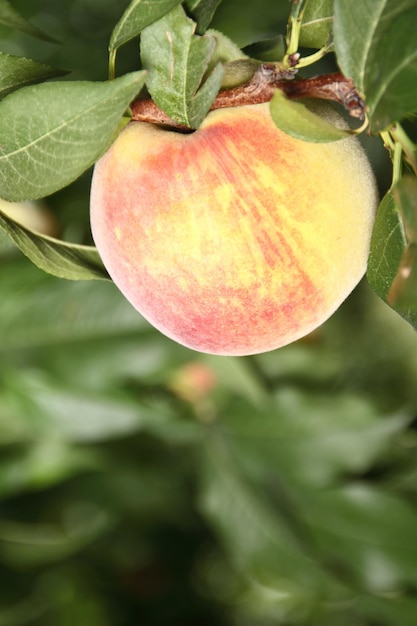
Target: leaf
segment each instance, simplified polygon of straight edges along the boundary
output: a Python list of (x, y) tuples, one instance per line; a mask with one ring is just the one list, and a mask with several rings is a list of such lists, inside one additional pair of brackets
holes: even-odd
[(85, 246), (67, 243), (51, 237), (32, 231), (6, 215), (0, 210), (0, 227), (14, 242), (18, 247), (37, 267), (55, 276), (73, 280), (108, 279), (109, 277), (102, 263), (95, 247)]
[[(351, 392), (339, 393), (329, 393), (309, 392), (287, 387), (279, 392), (261, 408), (246, 405), (241, 401), (232, 403), (223, 419), (222, 434), (233, 452), (233, 456), (253, 471), (255, 476), (272, 473), (284, 477), (287, 483), (311, 489), (331, 485), (344, 475), (364, 472), (388, 449), (395, 434), (401, 432), (412, 419), (412, 415), (406, 413), (387, 415), (382, 420), (378, 410), (369, 402)], [(335, 421), (335, 406), (337, 406), (337, 418)]]
[(410, 176), (401, 179), (393, 189), (393, 196), (401, 217), (407, 246), (403, 252), (398, 270), (387, 297), (388, 302), (393, 308), (399, 312), (404, 312), (408, 319), (414, 319), (417, 323), (417, 179)]
[(329, 43), (332, 31), (333, 15), (333, 0), (310, 0), (306, 5), (305, 11), (303, 15), (300, 38), (300, 46), (311, 48), (321, 48)]
[(206, 447), (201, 457), (201, 480), (199, 508), (220, 536), (236, 566), (248, 576), (259, 583), (277, 591), (291, 587), (293, 593), (301, 595), (305, 602), (311, 602), (314, 590), (323, 589), (323, 584), (326, 578), (324, 574), (299, 544), (295, 531), (286, 515), (282, 514), (273, 507), (271, 500), (266, 498), (264, 493), (248, 479), (241, 467), (236, 463), (232, 452), (221, 438), (221, 434), (212, 431), (206, 439)]
[(220, 87), (223, 72), (220, 63), (204, 81), (204, 77), (215, 48), (215, 39), (206, 35), (202, 37), (194, 35), (195, 23), (187, 17), (181, 7), (176, 7), (168, 14), (143, 31), (141, 41), (141, 53), (143, 65), (149, 72), (147, 86), (153, 99), (164, 112), (177, 122), (192, 128), (198, 128), (205, 117)]
[(143, 85), (145, 77), (145, 72), (133, 72), (114, 80), (100, 83), (87, 82), (54, 82), (22, 88), (6, 97), (0, 104), (0, 197), (12, 201), (41, 198), (63, 188), (79, 176), (98, 159), (109, 146), (126, 109)]
[(298, 139), (305, 141), (321, 143), (325, 143), (342, 139), (350, 136), (349, 131), (343, 130), (331, 124), (308, 109), (303, 104), (289, 100), (281, 90), (277, 89), (270, 103), (270, 110), (272, 118), (277, 127), (286, 133)]
[(417, 5), (415, 0), (365, 0), (359, 3), (348, 3), (343, 0), (335, 0), (334, 11), (334, 42), (338, 62), (344, 74), (353, 79), (359, 89), (365, 96), (372, 128), (376, 132), (382, 130), (394, 122), (417, 110), (417, 39), (415, 35), (415, 25), (417, 21)]
[(197, 32), (202, 35), (206, 30), (211, 22), (217, 7), (220, 3), (221, 0), (186, 0), (185, 5), (192, 17), (197, 23)]
[(376, 593), (402, 591), (406, 584), (413, 586), (417, 583), (417, 546), (415, 540), (417, 517), (415, 509), (404, 499), (384, 492), (383, 490), (359, 484), (342, 488), (320, 492), (305, 493), (304, 514), (323, 559), (349, 570), (359, 588)]
[(399, 181), (395, 187), (389, 191), (383, 200), (378, 211), (371, 242), (371, 250), (368, 265), (367, 277), (370, 284), (377, 294), (405, 319), (417, 329), (417, 240), (416, 223), (417, 207), (416, 203), (417, 193), (417, 180), (408, 176)]
[(386, 301), (390, 289), (398, 270), (402, 255), (406, 245), (404, 232), (399, 214), (394, 199), (391, 189), (384, 197), (378, 209), (377, 213), (371, 241), (370, 254), (368, 262), (367, 278), (371, 286), (374, 290), (382, 299)]
[[(139, 342), (144, 332), (149, 331), (150, 327), (125, 299), (111, 281), (62, 281), (38, 270), (20, 256), (0, 264), (0, 287), (2, 302), (0, 313), (0, 344), (1, 360), (5, 364), (20, 351), (35, 351), (35, 362), (39, 365), (41, 351), (47, 358), (54, 347), (56, 351), (52, 374), (59, 368), (59, 357), (65, 362), (67, 353), (73, 345), (81, 347), (95, 341), (98, 358), (107, 363), (108, 372), (99, 371), (98, 376), (117, 377), (122, 370), (123, 359), (128, 358), (132, 359), (131, 368), (140, 370), (141, 352)], [(84, 377), (77, 378), (78, 386), (95, 377), (94, 369), (90, 371), (74, 359), (71, 366), (84, 372)], [(121, 364), (115, 367), (114, 356), (108, 361), (108, 342), (112, 343), (111, 355), (120, 354)], [(135, 353), (127, 357), (127, 345), (136, 337), (139, 341), (135, 345)], [(114, 345), (119, 339), (123, 341), (123, 345), (126, 349), (113, 351)], [(81, 360), (88, 360), (91, 347), (81, 353)]]
[(132, 0), (113, 30), (110, 40), (109, 47), (109, 51), (114, 51), (129, 40), (139, 35), (143, 29), (162, 17), (174, 7), (179, 4), (181, 0)]
[(285, 38), (282, 34), (278, 36), (268, 39), (253, 43), (243, 48), (244, 53), (254, 59), (269, 62), (273, 62), (282, 61), (285, 54), (286, 48)]
[(52, 43), (57, 43), (57, 40), (42, 32), (42, 31), (31, 24), (24, 18), (20, 14), (11, 4), (8, 0), (0, 0), (0, 25), (4, 25), (8, 27), (25, 33), (42, 40)]
[(67, 72), (39, 63), (27, 58), (15, 56), (0, 52), (0, 99), (4, 98), (5, 96), (13, 91), (30, 84), (41, 82), (54, 77), (65, 76)]

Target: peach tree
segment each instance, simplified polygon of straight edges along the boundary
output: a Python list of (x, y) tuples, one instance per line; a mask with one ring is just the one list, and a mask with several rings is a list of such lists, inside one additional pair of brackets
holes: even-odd
[[(119, 626), (138, 623), (252, 626), (296, 624), (308, 626), (414, 626), (417, 612), (416, 355), (417, 294), (416, 290), (417, 132), (417, 68), (417, 0), (260, 0), (253, 2), (206, 0), (61, 0), (0, 0), (0, 273), (0, 624)], [(196, 353), (156, 334), (116, 290), (88, 231), (91, 173), (131, 127), (145, 127), (172, 139), (191, 138), (225, 111), (243, 116), (257, 106), (271, 122), (269, 129), (313, 154), (320, 174), (320, 153), (327, 145), (346, 197), (362, 178), (358, 164), (338, 161), (340, 141), (362, 141), (376, 175), (380, 196), (376, 216), (368, 226), (366, 276), (331, 319), (309, 336), (276, 350), (241, 358)], [(296, 159), (288, 161), (294, 196), (314, 187)], [(171, 259), (170, 238), (183, 227), (180, 217), (171, 231), (164, 225), (157, 262)], [(337, 257), (349, 214), (346, 210), (330, 250)], [(317, 114), (324, 103), (338, 109), (343, 125)], [(150, 139), (145, 163), (151, 162), (160, 140)], [(51, 215), (57, 222), (33, 223), (34, 215)], [(333, 187), (327, 174), (319, 186)], [(204, 270), (210, 259), (200, 258)], [(24, 208), (24, 220), (15, 211)]]

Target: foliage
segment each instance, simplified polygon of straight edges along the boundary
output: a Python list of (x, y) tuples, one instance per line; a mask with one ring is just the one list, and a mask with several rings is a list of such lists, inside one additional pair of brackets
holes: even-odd
[[(291, 5), (286, 0), (249, 2), (202, 0), (114, 3), (109, 0), (21, 0), (0, 2), (0, 196), (11, 201), (43, 199), (37, 206), (47, 214), (53, 233), (43, 234), (9, 216), (10, 205), (0, 205), (0, 519), (0, 624), (123, 626), (129, 624), (210, 625), (414, 626), (417, 609), (417, 465), (416, 461), (417, 361), (416, 226), (417, 166), (415, 114), (417, 110), (415, 0), (309, 1)], [(88, 195), (91, 167), (129, 118), (129, 104), (145, 88), (174, 120), (197, 128), (225, 80), (238, 83), (263, 60), (283, 63), (300, 47), (299, 75), (340, 70), (355, 81), (368, 106), (369, 127), (362, 137), (373, 159), (383, 197), (375, 224), (367, 278), (330, 320), (311, 337), (272, 353), (239, 359), (197, 355), (159, 335), (127, 304), (108, 279), (88, 233)], [(316, 142), (342, 131), (317, 126), (311, 112), (278, 93), (271, 104), (275, 122), (288, 132)], [(19, 249), (42, 270), (28, 262)]]

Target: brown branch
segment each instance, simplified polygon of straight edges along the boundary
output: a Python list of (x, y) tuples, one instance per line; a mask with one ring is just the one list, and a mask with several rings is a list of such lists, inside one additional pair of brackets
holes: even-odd
[[(260, 64), (250, 81), (242, 85), (220, 91), (213, 103), (210, 110), (229, 107), (263, 103), (271, 100), (277, 88), (282, 90), (291, 99), (316, 98), (333, 101), (342, 105), (352, 117), (363, 120), (365, 115), (365, 105), (351, 79), (346, 78), (340, 73), (335, 73), (304, 79), (292, 80), (295, 74), (295, 70), (283, 70), (278, 64)], [(175, 128), (186, 128), (171, 119), (150, 99), (135, 100), (131, 106), (133, 120), (171, 126)]]

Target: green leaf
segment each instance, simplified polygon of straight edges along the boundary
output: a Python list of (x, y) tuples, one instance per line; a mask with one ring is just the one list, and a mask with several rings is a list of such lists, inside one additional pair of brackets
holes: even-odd
[(324, 118), (317, 115), (300, 103), (293, 101), (286, 97), (282, 90), (277, 89), (270, 103), (270, 110), (272, 118), (277, 127), (286, 133), (298, 139), (305, 141), (321, 143), (325, 143), (342, 139), (350, 136), (349, 131), (343, 130), (328, 122)]
[(44, 81), (51, 78), (65, 75), (69, 73), (34, 61), (28, 58), (15, 56), (0, 52), (0, 100), (8, 94), (15, 90), (27, 85)]
[[(275, 393), (275, 397), (260, 408), (246, 405), (241, 401), (232, 404), (222, 423), (222, 432), (236, 459), (251, 469), (255, 476), (271, 473), (285, 477), (286, 483), (309, 488), (321, 488), (335, 483), (343, 475), (364, 472), (388, 449), (394, 435), (401, 432), (412, 419), (412, 414), (402, 414), (386, 415), (382, 420), (380, 413), (370, 402), (351, 392), (339, 393), (324, 393), (303, 391), (296, 388), (287, 387)], [(337, 420), (335, 421), (335, 406), (337, 406)]]
[(417, 39), (415, 35), (415, 26), (417, 22), (417, 5), (415, 0), (367, 0), (355, 3), (348, 3), (343, 0), (335, 0), (334, 11), (334, 40), (337, 59), (343, 73), (353, 79), (359, 89), (365, 96), (372, 128), (375, 132), (382, 130), (392, 123), (417, 110)]
[(376, 293), (386, 302), (388, 294), (395, 277), (397, 273), (403, 252), (406, 246), (405, 237), (402, 224), (398, 210), (391, 189), (384, 197), (378, 209), (377, 213), (371, 241), (370, 254), (368, 262), (367, 277), (369, 283)]
[(204, 77), (215, 48), (215, 39), (206, 35), (202, 37), (194, 35), (195, 23), (185, 15), (182, 7), (176, 7), (167, 15), (144, 30), (141, 39), (141, 54), (144, 67), (149, 70), (147, 85), (153, 99), (164, 112), (177, 122), (191, 128), (198, 128), (205, 117), (220, 87), (223, 72), (220, 63), (204, 81)]
[(42, 40), (52, 43), (57, 43), (57, 40), (47, 35), (24, 19), (20, 14), (11, 4), (8, 0), (0, 0), (0, 25), (4, 25), (8, 27), (25, 33)]
[(67, 243), (51, 237), (32, 231), (6, 215), (0, 209), (0, 227), (13, 241), (17, 246), (37, 267), (55, 276), (72, 280), (109, 279), (108, 275), (102, 264), (98, 253), (95, 247), (85, 246)]
[(244, 53), (250, 57), (257, 60), (274, 62), (281, 61), (285, 55), (286, 47), (285, 38), (282, 34), (278, 36), (251, 44), (243, 48)]
[(300, 46), (312, 48), (320, 48), (328, 44), (332, 33), (333, 13), (333, 0), (309, 0), (306, 5), (306, 8), (303, 16), (300, 39)]
[(206, 447), (201, 457), (201, 472), (202, 482), (200, 490), (200, 510), (219, 534), (236, 566), (248, 576), (259, 583), (277, 591), (283, 591), (289, 584), (292, 593), (301, 596), (305, 602), (311, 602), (313, 593), (323, 587), (325, 576), (299, 543), (293, 528), (285, 513), (281, 514), (265, 496), (264, 492), (251, 482), (236, 462), (232, 452), (221, 438), (221, 434), (212, 431), (206, 439)]
[(221, 0), (186, 0), (185, 5), (192, 17), (197, 23), (197, 31), (199, 34), (203, 34), (210, 24), (217, 7), (219, 5)]
[(370, 284), (377, 294), (405, 319), (417, 329), (417, 179), (410, 177), (404, 177), (388, 193), (383, 200), (378, 212), (371, 243), (371, 251), (369, 259), (367, 276)]
[[(0, 264), (0, 288), (2, 300), (0, 320), (0, 349), (2, 363), (10, 362), (12, 355), (22, 351), (35, 351), (35, 361), (39, 366), (40, 352), (44, 351), (44, 356), (50, 356), (52, 348), (56, 348), (53, 374), (58, 369), (59, 357), (65, 362), (67, 352), (73, 345), (81, 347), (90, 342), (95, 342), (97, 360), (108, 364), (97, 373), (104, 381), (104, 376), (117, 378), (122, 370), (121, 364), (115, 367), (114, 354), (118, 354), (122, 364), (125, 358), (131, 361), (131, 370), (140, 370), (141, 351), (139, 338), (151, 328), (125, 299), (111, 281), (66, 281), (58, 279), (38, 270), (21, 256)], [(77, 379), (77, 386), (95, 378), (95, 370), (84, 366), (85, 361), (95, 362), (90, 348), (81, 353), (82, 366), (74, 359), (71, 364), (75, 371), (78, 366), (85, 375)], [(135, 354), (128, 355), (128, 347), (136, 336)], [(123, 341), (124, 351), (113, 348), (119, 339)], [(108, 355), (108, 340), (113, 343)], [(0, 401), (0, 408), (5, 404)], [(111, 360), (105, 360), (112, 355)]]
[(0, 197), (13, 201), (41, 198), (61, 189), (77, 178), (100, 157), (110, 144), (126, 109), (142, 87), (145, 77), (145, 72), (133, 72), (114, 80), (100, 83), (84, 82), (54, 82), (22, 88), (6, 97), (0, 104)]
[(415, 539), (417, 516), (415, 509), (402, 498), (386, 493), (382, 490), (358, 484), (338, 489), (305, 494), (304, 505), (304, 514), (323, 559), (336, 565), (341, 565), (354, 576), (354, 584), (363, 590), (379, 593), (401, 591), (406, 584), (413, 586), (417, 583), (417, 546)]
[(174, 7), (179, 4), (181, 0), (156, 0), (150, 2), (147, 0), (132, 0), (113, 30), (109, 45), (109, 50), (114, 51), (126, 42), (139, 35), (143, 29), (162, 17)]
[(417, 323), (417, 179), (409, 176), (400, 180), (393, 189), (393, 196), (400, 215), (407, 245), (402, 255), (399, 267), (387, 297), (388, 303), (407, 318)]

